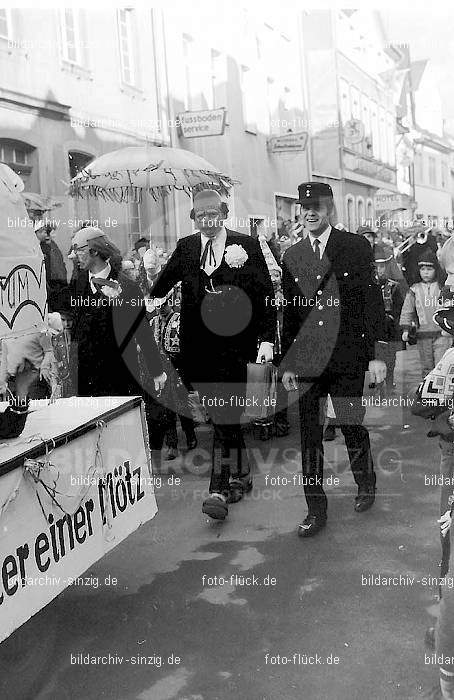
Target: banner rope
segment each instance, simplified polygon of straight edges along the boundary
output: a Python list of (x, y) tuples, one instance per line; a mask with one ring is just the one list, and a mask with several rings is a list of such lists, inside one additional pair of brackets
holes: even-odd
[[(47, 524), (48, 520), (36, 485), (40, 484), (52, 502), (64, 515), (73, 517), (81, 505), (92, 486), (91, 480), (99, 474), (105, 479), (104, 468), (104, 463), (100, 443), (102, 434), (107, 424), (102, 420), (97, 420), (96, 425), (99, 431), (96, 442), (94, 456), (92, 463), (86, 473), (89, 482), (87, 486), (83, 487), (82, 492), (77, 495), (63, 493), (57, 489), (57, 482), (60, 476), (57, 465), (51, 462), (50, 455), (55, 448), (55, 443), (52, 439), (53, 446), (50, 450), (47, 442), (45, 443), (46, 451), (44, 460), (26, 460), (24, 464), (24, 473), (28, 473), (31, 477), (35, 485), (35, 492), (42, 512)], [(57, 499), (57, 496), (67, 498), (78, 498), (77, 504), (72, 513), (67, 511)], [(52, 467), (57, 471), (57, 476), (53, 478), (53, 484), (50, 485), (41, 479), (41, 472), (45, 470), (49, 471)], [(110, 529), (112, 527), (111, 518), (108, 524)]]

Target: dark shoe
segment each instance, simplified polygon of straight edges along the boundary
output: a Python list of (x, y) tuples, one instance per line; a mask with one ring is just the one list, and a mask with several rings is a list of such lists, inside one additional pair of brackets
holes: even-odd
[(253, 487), (253, 482), (252, 478), (249, 474), (244, 477), (237, 479), (231, 479), (229, 486), (229, 493), (227, 499), (227, 503), (235, 503), (241, 500), (243, 496), (251, 491)]
[(237, 479), (232, 479), (229, 484), (229, 493), (227, 499), (227, 504), (239, 502), (243, 497), (244, 492), (243, 487), (241, 480)]
[(375, 486), (370, 486), (366, 487), (359, 487), (358, 495), (355, 499), (354, 511), (358, 512), (363, 512), (369, 509), (374, 504), (375, 498)]
[(324, 431), (323, 440), (326, 441), (330, 441), (335, 440), (336, 436), (336, 427), (333, 425), (329, 423), (326, 427)]
[(166, 462), (168, 460), (173, 460), (177, 458), (178, 456), (178, 449), (174, 447), (169, 447), (166, 454), (165, 458)]
[(226, 501), (218, 495), (211, 495), (202, 503), (202, 512), (212, 518), (218, 520), (224, 520), (228, 514), (228, 507)]
[(308, 515), (303, 522), (303, 523), (298, 526), (298, 535), (305, 538), (314, 536), (322, 529), (326, 526), (327, 519), (323, 517), (319, 516), (312, 515)]
[(196, 448), (198, 443), (197, 440), (196, 436), (194, 434), (194, 437), (189, 439), (187, 437), (187, 452)]

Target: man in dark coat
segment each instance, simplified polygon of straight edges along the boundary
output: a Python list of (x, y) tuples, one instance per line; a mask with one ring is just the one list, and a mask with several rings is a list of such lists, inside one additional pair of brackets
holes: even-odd
[(78, 396), (118, 396), (145, 395), (141, 385), (137, 345), (141, 348), (150, 374), (153, 378), (156, 391), (162, 389), (166, 378), (152, 331), (143, 313), (143, 296), (136, 284), (121, 272), (121, 256), (119, 251), (101, 229), (94, 227), (87, 227), (77, 231), (73, 238), (73, 248), (78, 260), (80, 272), (71, 282), (63, 298), (63, 309), (69, 313), (72, 321), (71, 334), (76, 353), (76, 363), (78, 374), (76, 384)]
[(384, 337), (384, 312), (382, 296), (376, 282), (371, 247), (363, 237), (330, 227), (329, 220), (334, 204), (331, 187), (323, 183), (305, 183), (299, 186), (299, 197), (307, 237), (287, 250), (283, 258), (283, 292), (285, 300), (282, 339), (282, 356), (283, 382), (287, 390), (300, 389), (299, 405), (304, 488), (308, 507), (308, 515), (299, 528), (299, 534), (304, 537), (315, 535), (327, 522), (327, 501), (323, 488), (323, 430), (324, 408), (327, 393), (331, 396), (336, 416), (344, 436), (354, 477), (358, 487), (354, 510), (361, 512), (370, 507), (375, 499), (375, 477), (367, 429), (362, 424), (366, 410), (361, 405), (365, 373), (368, 368), (377, 384), (385, 379), (386, 369), (384, 362), (376, 359), (376, 341)]
[[(240, 418), (244, 405), (247, 363), (256, 360), (258, 339), (262, 341), (258, 357), (272, 360), (276, 321), (275, 312), (271, 302), (274, 298), (273, 287), (259, 243), (248, 236), (226, 229), (224, 223), (229, 210), (216, 191), (205, 190), (194, 195), (194, 208), (190, 214), (200, 231), (181, 239), (151, 291), (151, 296), (163, 298), (175, 284), (181, 282), (180, 346), (182, 371), (185, 383), (198, 390), (201, 402), (207, 409), (214, 427), (210, 495), (203, 503), (202, 511), (215, 519), (224, 519), (228, 512), (227, 502), (234, 502), (253, 486), (240, 425)], [(229, 482), (229, 476), (238, 476)]]

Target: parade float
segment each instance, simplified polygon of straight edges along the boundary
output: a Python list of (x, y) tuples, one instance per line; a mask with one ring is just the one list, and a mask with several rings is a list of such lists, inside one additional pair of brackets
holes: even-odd
[[(57, 398), (55, 391), (49, 400), (31, 401), (25, 427), (19, 437), (0, 441), (0, 643), (0, 662), (4, 660), (1, 653), (8, 651), (18, 664), (24, 661), (23, 634), (17, 629), (51, 601), (75, 579), (157, 512), (147, 432), (141, 399), (137, 397), (75, 397)], [(47, 309), (45, 269), (42, 253), (22, 197), (23, 183), (12, 170), (0, 163), (0, 390), (5, 399), (15, 379), (25, 366), (36, 367), (37, 348), (45, 355), (52, 346), (52, 330)], [(33, 651), (38, 662), (42, 661), (43, 644), (38, 644)], [(52, 385), (55, 358), (48, 363), (48, 377)], [(10, 645), (17, 634), (22, 644)], [(3, 411), (8, 405), (5, 400), (0, 407)]]

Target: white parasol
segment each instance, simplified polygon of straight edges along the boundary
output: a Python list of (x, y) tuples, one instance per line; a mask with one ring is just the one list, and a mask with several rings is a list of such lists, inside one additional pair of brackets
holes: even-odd
[(116, 202), (141, 202), (143, 192), (149, 193), (155, 200), (174, 190), (181, 190), (189, 194), (200, 189), (212, 188), (226, 195), (235, 182), (232, 178), (221, 172), (205, 159), (187, 150), (169, 147), (146, 146), (142, 147), (126, 147), (103, 155), (91, 162), (71, 181), (69, 194), (74, 197), (93, 197), (112, 200)]

